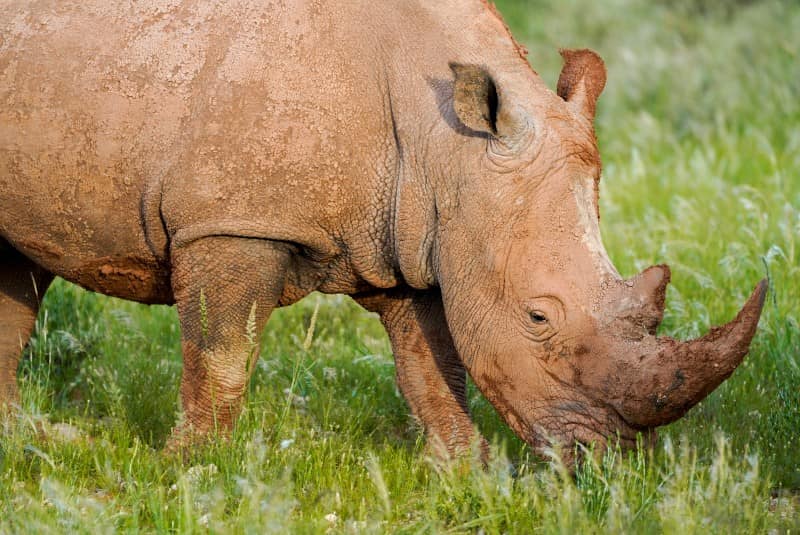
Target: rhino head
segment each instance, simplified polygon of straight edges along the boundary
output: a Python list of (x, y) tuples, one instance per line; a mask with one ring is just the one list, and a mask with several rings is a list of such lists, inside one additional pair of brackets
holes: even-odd
[(606, 74), (602, 59), (590, 50), (562, 51), (565, 62), (555, 93), (547, 89), (535, 73), (497, 75), (480, 66), (451, 64), (455, 76), (452, 111), (473, 148), (458, 155), (451, 201), (440, 215), (436, 266), (448, 322), (456, 346), (474, 382), (514, 431), (540, 452), (553, 441), (563, 443), (569, 464), (573, 443), (603, 443), (616, 436), (624, 447), (634, 445), (638, 432), (653, 438), (652, 429), (678, 419), (730, 375), (745, 356), (757, 326), (767, 286), (762, 280), (736, 319), (696, 340), (681, 342), (655, 336), (663, 315), (670, 270), (666, 265), (653, 266), (631, 279), (623, 279), (610, 261), (600, 238), (598, 203), (600, 161), (593, 125), (596, 101), (605, 84)]

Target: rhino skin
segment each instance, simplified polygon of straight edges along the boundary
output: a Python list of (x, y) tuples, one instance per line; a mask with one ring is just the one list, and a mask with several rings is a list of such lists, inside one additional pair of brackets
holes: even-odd
[(466, 372), (514, 431), (540, 453), (551, 444), (605, 443), (612, 436), (624, 447), (685, 413), (732, 373), (747, 352), (758, 322), (767, 286), (762, 280), (736, 319), (696, 341), (680, 342), (654, 336), (662, 317), (669, 268), (658, 265), (624, 281), (606, 255), (599, 233), (598, 192), (600, 161), (593, 124), (596, 102), (607, 77), (602, 60), (592, 50), (563, 50), (564, 66), (555, 93), (544, 85), (492, 6), (484, 0), (405, 1), (401, 2), (298, 0), (277, 5), (258, 0), (115, 0), (3, 1), (0, 5), (0, 401), (7, 414), (18, 402), (16, 369), (45, 291), (56, 274), (92, 291), (145, 303), (177, 304), (184, 365), (180, 390), (183, 414), (167, 445), (178, 449), (233, 427), (252, 368), (246, 326), (254, 321), (260, 333), (274, 307), (291, 304), (313, 291), (348, 294), (367, 309), (378, 313), (392, 341), (399, 387), (438, 453), (454, 456), (483, 441), (472, 424), (465, 399)]

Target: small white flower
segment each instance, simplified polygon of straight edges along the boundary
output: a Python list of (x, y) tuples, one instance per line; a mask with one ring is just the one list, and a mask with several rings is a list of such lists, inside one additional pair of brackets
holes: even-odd
[(336, 524), (338, 520), (338, 515), (335, 513), (337, 512), (333, 512), (326, 515), (325, 515), (324, 519), (331, 524)]
[(187, 478), (191, 483), (196, 483), (204, 477), (212, 477), (218, 473), (218, 469), (215, 464), (204, 465), (196, 465), (189, 468), (186, 473)]
[(324, 367), (323, 370), (323, 376), (325, 380), (332, 381), (336, 379), (337, 377), (337, 369), (332, 367)]
[(83, 436), (83, 434), (79, 428), (68, 423), (58, 422), (50, 426), (50, 432), (53, 437), (60, 441), (70, 443), (78, 442)]
[(306, 406), (308, 400), (308, 396), (303, 396), (293, 393), (291, 389), (287, 388), (288, 389), (284, 389), (284, 394), (290, 398), (291, 402), (295, 407), (302, 408)]
[(284, 450), (288, 448), (294, 443), (294, 439), (285, 439), (280, 442), (280, 450)]

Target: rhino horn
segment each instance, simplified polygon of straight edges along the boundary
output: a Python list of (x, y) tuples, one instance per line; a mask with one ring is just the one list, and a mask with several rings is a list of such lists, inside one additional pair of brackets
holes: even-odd
[(648, 268), (636, 276), (625, 281), (624, 285), (626, 298), (618, 304), (615, 316), (619, 318), (624, 318), (636, 324), (646, 328), (649, 335), (654, 335), (663, 318), (665, 307), (666, 288), (670, 281), (671, 273), (668, 265), (656, 265)]
[(628, 362), (624, 368), (629, 371), (634, 367), (637, 372), (621, 383), (626, 385), (618, 399), (617, 409), (629, 423), (643, 427), (653, 427), (667, 424), (681, 417), (731, 375), (747, 353), (758, 324), (768, 286), (766, 279), (758, 284), (747, 302), (734, 320), (723, 326), (714, 328), (706, 336), (686, 342), (679, 342), (669, 338), (657, 338), (655, 351), (639, 357), (632, 357), (640, 361), (635, 363)]

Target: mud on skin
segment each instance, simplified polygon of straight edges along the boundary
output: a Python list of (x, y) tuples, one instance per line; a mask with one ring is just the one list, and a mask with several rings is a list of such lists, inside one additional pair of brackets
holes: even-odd
[(600, 160), (593, 125), (595, 109), (607, 77), (603, 61), (591, 50), (563, 50), (564, 66), (554, 93), (533, 70), (496, 11), (484, 0), (397, 3), (297, 1), (278, 9), (257, 0), (173, 2), (146, 0), (135, 3), (61, 0), (38, 3), (6, 2), (0, 9), (0, 263), (0, 403), (6, 411), (18, 402), (16, 376), (21, 340), (28, 340), (43, 293), (55, 274), (101, 293), (148, 303), (176, 303), (180, 315), (184, 366), (180, 389), (184, 415), (168, 446), (181, 448), (234, 425), (252, 366), (253, 345), (243, 335), (250, 325), (260, 333), (274, 307), (289, 304), (312, 292), (346, 293), (380, 316), (393, 344), (400, 388), (440, 455), (457, 455), (477, 439), (464, 398), (466, 373), (515, 431), (539, 453), (553, 440), (568, 446), (619, 437), (629, 446), (636, 435), (679, 418), (733, 372), (746, 353), (756, 329), (767, 285), (762, 281), (734, 321), (690, 343), (657, 338), (670, 271), (658, 265), (624, 281), (606, 254), (599, 232), (598, 191)]

